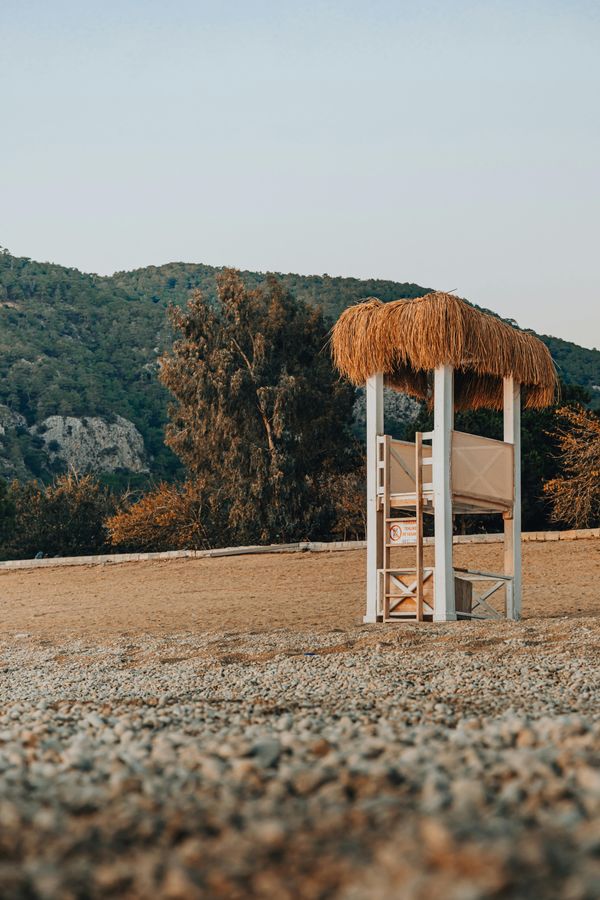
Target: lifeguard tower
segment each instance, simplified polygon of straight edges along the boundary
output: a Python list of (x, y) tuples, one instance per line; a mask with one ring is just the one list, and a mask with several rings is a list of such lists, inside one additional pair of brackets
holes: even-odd
[[(557, 380), (549, 350), (539, 339), (473, 307), (454, 295), (436, 292), (420, 298), (384, 303), (372, 298), (345, 310), (332, 329), (333, 360), (341, 373), (357, 385), (366, 385), (367, 425), (367, 597), (365, 622), (417, 619), (449, 622), (458, 618), (520, 618), (521, 595), (520, 409), (549, 406), (555, 399)], [(501, 513), (504, 521), (504, 563), (502, 573), (453, 566), (453, 521), (455, 516)], [(417, 434), (415, 443), (396, 440), (384, 433), (383, 385), (428, 402), (434, 410), (434, 431)], [(495, 440), (454, 430), (454, 411), (483, 408), (503, 410), (504, 440)], [(434, 564), (424, 565), (423, 522), (426, 514), (434, 518)], [(393, 567), (392, 548), (407, 543), (415, 547), (414, 567)], [(503, 589), (505, 610), (500, 611), (491, 598)]]

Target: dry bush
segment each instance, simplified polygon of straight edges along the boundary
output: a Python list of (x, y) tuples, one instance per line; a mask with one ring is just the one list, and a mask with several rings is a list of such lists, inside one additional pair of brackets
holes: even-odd
[(44, 485), (34, 481), (23, 483), (16, 481), (10, 485), (8, 496), (14, 508), (14, 524), (11, 535), (7, 540), (8, 555), (28, 558), (40, 552), (47, 556), (97, 553), (107, 546), (107, 538), (104, 521), (114, 510), (114, 499), (108, 489), (100, 485), (92, 475), (80, 475), (73, 472), (57, 477), (51, 485)]
[(581, 407), (572, 408), (566, 407), (557, 411), (562, 424), (554, 435), (559, 443), (562, 475), (547, 482), (543, 489), (552, 501), (552, 521), (565, 523), (576, 528), (591, 527), (600, 522), (600, 420), (597, 416)]
[(204, 483), (197, 481), (188, 481), (180, 485), (162, 483), (131, 505), (123, 508), (106, 521), (106, 525), (112, 545), (147, 551), (155, 551), (175, 549), (203, 549), (211, 546), (210, 534), (214, 533), (215, 509), (209, 509)]

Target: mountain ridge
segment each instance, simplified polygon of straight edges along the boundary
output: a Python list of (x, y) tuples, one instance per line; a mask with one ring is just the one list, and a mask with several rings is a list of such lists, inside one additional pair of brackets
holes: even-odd
[[(109, 421), (117, 415), (133, 423), (143, 436), (154, 478), (173, 478), (179, 470), (177, 461), (163, 443), (168, 395), (157, 380), (157, 357), (172, 341), (166, 313), (169, 303), (184, 304), (192, 291), (199, 288), (209, 297), (216, 297), (216, 275), (225, 268), (199, 263), (168, 263), (105, 275), (84, 273), (75, 268), (13, 256), (5, 250), (0, 253), (0, 403), (25, 419), (27, 428), (0, 437), (0, 454), (26, 455), (29, 474), (50, 477), (40, 446), (32, 446), (23, 432), (51, 416), (100, 417)], [(430, 289), (410, 282), (322, 275), (241, 271), (241, 277), (253, 288), (273, 273), (293, 294), (309, 303), (321, 305), (327, 318), (333, 321), (345, 307), (367, 296), (377, 296), (384, 301), (424, 295)], [(595, 405), (600, 403), (600, 353), (553, 336), (537, 335), (548, 344), (564, 382), (581, 385), (594, 394)]]

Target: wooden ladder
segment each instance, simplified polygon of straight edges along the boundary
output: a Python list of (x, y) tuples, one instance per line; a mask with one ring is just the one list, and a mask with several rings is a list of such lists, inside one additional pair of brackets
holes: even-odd
[(380, 605), (384, 621), (398, 620), (399, 615), (393, 616), (392, 601), (414, 597), (416, 601), (415, 620), (424, 621), (424, 580), (430, 577), (431, 571), (425, 576), (423, 554), (423, 435), (418, 431), (415, 438), (415, 506), (416, 528), (416, 562), (414, 583), (404, 586), (397, 576), (408, 573), (412, 570), (393, 569), (391, 565), (391, 548), (397, 545), (390, 542), (390, 525), (399, 520), (391, 516), (390, 494), (391, 488), (390, 469), (391, 437), (385, 434), (380, 442), (380, 457), (377, 464), (381, 474), (383, 526), (382, 531), (382, 558), (383, 564), (380, 581), (381, 601)]

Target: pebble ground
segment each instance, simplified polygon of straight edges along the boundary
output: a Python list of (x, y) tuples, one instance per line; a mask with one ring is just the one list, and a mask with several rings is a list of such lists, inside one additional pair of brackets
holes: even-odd
[(445, 625), (367, 626), (322, 630), (263, 629), (254, 633), (139, 635), (98, 644), (79, 640), (46, 641), (26, 632), (12, 635), (0, 649), (0, 896), (12, 900), (86, 898), (233, 898), (380, 900), (477, 900), (481, 898), (596, 900), (600, 897), (600, 735), (599, 684), (600, 618), (591, 617), (503, 623), (454, 623)]

